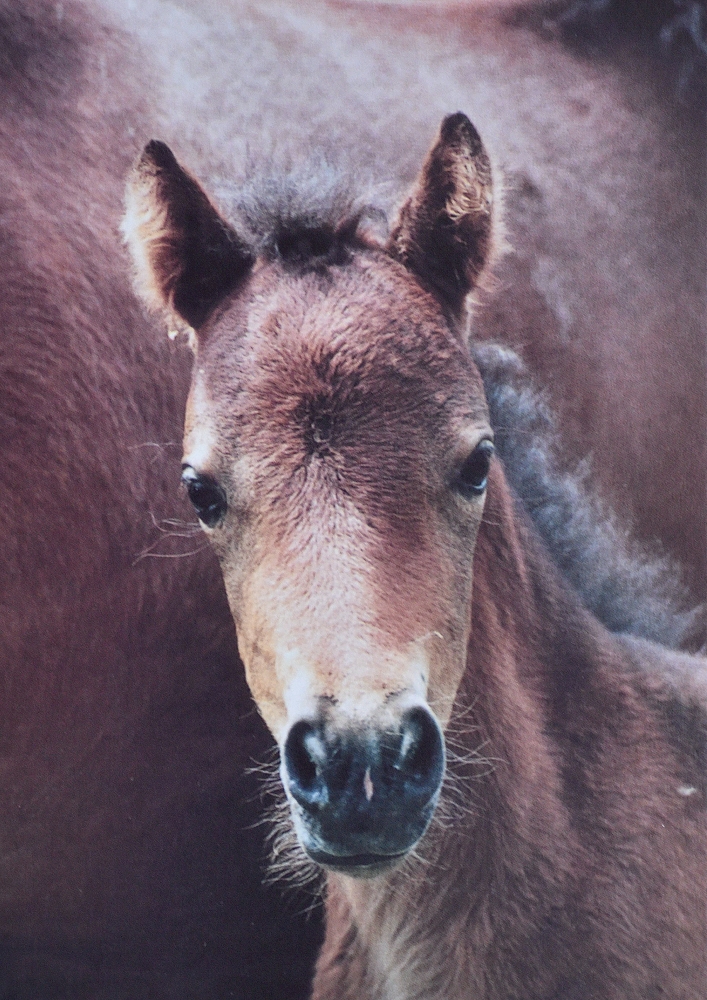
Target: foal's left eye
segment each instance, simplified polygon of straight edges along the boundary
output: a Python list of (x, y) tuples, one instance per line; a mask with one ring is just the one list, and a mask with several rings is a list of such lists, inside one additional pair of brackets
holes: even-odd
[(198, 475), (193, 468), (187, 467), (182, 471), (182, 480), (186, 485), (188, 496), (194, 507), (200, 520), (208, 527), (213, 528), (223, 520), (227, 510), (227, 502), (225, 492), (212, 477)]
[(491, 459), (494, 453), (494, 444), (486, 438), (478, 444), (464, 462), (459, 471), (457, 481), (458, 488), (463, 495), (476, 496), (482, 495), (486, 488)]

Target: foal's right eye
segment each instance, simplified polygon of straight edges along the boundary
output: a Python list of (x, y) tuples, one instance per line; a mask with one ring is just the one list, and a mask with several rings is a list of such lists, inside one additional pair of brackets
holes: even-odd
[(464, 462), (458, 473), (457, 486), (462, 494), (468, 496), (477, 496), (482, 495), (486, 488), (491, 459), (494, 453), (494, 444), (489, 440), (484, 438), (474, 449)]
[(224, 518), (227, 510), (227, 502), (225, 492), (212, 477), (198, 475), (193, 468), (187, 467), (182, 471), (182, 480), (185, 484), (189, 498), (195, 509), (200, 521), (208, 527), (212, 528), (218, 525)]

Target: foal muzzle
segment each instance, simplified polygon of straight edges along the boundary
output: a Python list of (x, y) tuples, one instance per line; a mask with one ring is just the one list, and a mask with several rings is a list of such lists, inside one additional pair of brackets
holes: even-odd
[(438, 799), (444, 772), (444, 744), (440, 726), (427, 707), (420, 705), (407, 710), (394, 727), (340, 728), (324, 717), (296, 722), (290, 729), (283, 748), (281, 774), (290, 799), (297, 833), (304, 849), (313, 860), (329, 868), (359, 876), (374, 875), (394, 865), (416, 844), (427, 828)]

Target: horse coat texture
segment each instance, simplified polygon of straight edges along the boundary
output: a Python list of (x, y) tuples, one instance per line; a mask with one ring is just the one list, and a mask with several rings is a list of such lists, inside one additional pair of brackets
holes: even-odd
[[(394, 214), (443, 115), (460, 107), (470, 114), (505, 176), (506, 230), (513, 250), (494, 266), (496, 287), (480, 291), (474, 335), (518, 348), (552, 399), (569, 461), (592, 452), (591, 489), (617, 509), (616, 540), (628, 529), (679, 565), (696, 600), (704, 596), (704, 193), (700, 180), (705, 128), (697, 107), (675, 93), (669, 68), (627, 33), (593, 62), (528, 12), (335, 4), (155, 3), (0, 4), (0, 76), (2, 401), (2, 725), (0, 852), (0, 996), (23, 998), (284, 997), (308, 996), (321, 933), (319, 917), (302, 918), (312, 900), (261, 885), (267, 862), (256, 762), (270, 761), (270, 738), (247, 692), (221, 576), (177, 481), (191, 357), (135, 302), (118, 231), (125, 177), (150, 137), (160, 137), (193, 170), (228, 217), (253, 177), (297, 172), (300, 204), (329, 203), (326, 162), (355, 177), (348, 190)], [(661, 593), (662, 614), (638, 613), (641, 624), (660, 618), (658, 639), (695, 650), (704, 639), (698, 623), (679, 616), (695, 603), (666, 586), (662, 569), (639, 592)], [(359, 967), (361, 943), (350, 938), (348, 902), (331, 883), (328, 941), (317, 978), (320, 995), (336, 965), (337, 941), (349, 941), (346, 976)], [(518, 376), (495, 350), (479, 362), (499, 451), (506, 418), (504, 389)], [(311, 441), (323, 448), (327, 422), (318, 410)], [(685, 724), (692, 733), (689, 668), (685, 668)], [(519, 420), (525, 390), (519, 386), (512, 409)], [(447, 769), (451, 775), (453, 731), (447, 730)], [(608, 588), (604, 606), (617, 608), (616, 591)], [(398, 988), (373, 979), (368, 991)], [(370, 236), (386, 228), (373, 215)]]
[[(466, 300), (497, 253), (493, 170), (480, 135), (464, 113), (448, 116), (386, 238), (369, 233), (364, 221), (377, 213), (334, 190), (328, 202), (301, 203), (292, 174), (246, 195), (228, 223), (163, 142), (149, 142), (129, 178), (123, 228), (146, 302), (189, 330), (194, 362), (181, 469), (190, 500), (219, 559), (251, 692), (280, 749), (280, 773), (298, 842), (309, 859), (327, 870), (325, 939), (315, 975), (314, 998), (423, 999), (675, 996), (698, 999), (707, 984), (707, 924), (705, 917), (707, 661), (635, 637), (660, 634), (661, 614), (636, 612), (631, 635), (610, 633), (591, 612), (596, 603), (611, 616), (611, 592), (624, 615), (645, 582), (656, 584), (669, 568), (633, 558), (583, 495), (582, 482), (554, 472), (550, 457), (512, 414), (533, 407), (519, 398), (520, 361), (504, 347), (469, 347)], [(494, 457), (494, 426), (486, 391), (509, 422), (497, 423), (520, 484), (534, 483), (529, 505), (546, 537), (542, 541)], [(552, 552), (576, 567), (574, 591), (553, 562)], [(443, 730), (450, 729), (452, 751), (445, 778)], [(689, 634), (696, 618), (673, 608)]]

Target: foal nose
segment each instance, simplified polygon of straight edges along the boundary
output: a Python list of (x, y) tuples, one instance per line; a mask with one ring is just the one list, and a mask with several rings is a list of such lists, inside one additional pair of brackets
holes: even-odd
[(302, 843), (317, 861), (332, 855), (338, 859), (360, 855), (397, 856), (407, 851), (422, 834), (432, 814), (444, 774), (444, 743), (439, 725), (427, 707), (415, 706), (404, 713), (395, 728), (339, 729), (324, 719), (317, 721), (300, 720), (292, 726), (283, 749), (283, 772), (291, 796), (302, 809), (307, 836)]

